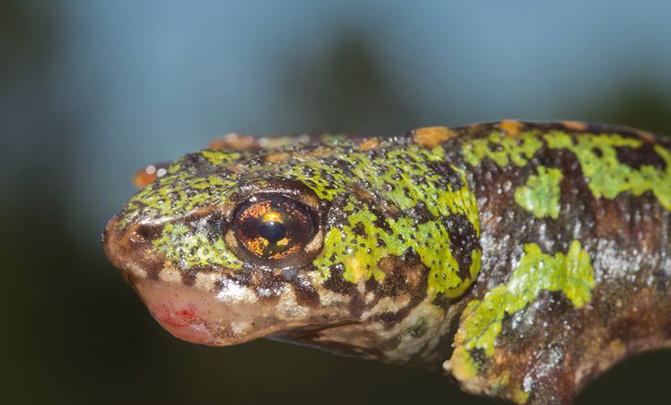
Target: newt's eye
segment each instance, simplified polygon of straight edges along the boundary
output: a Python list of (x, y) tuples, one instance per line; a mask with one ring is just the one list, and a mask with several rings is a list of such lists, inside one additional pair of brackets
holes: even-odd
[(238, 207), (234, 215), (233, 230), (237, 242), (246, 250), (257, 258), (273, 260), (282, 260), (301, 252), (307, 243), (313, 238), (316, 229), (314, 217), (310, 208), (298, 201), (280, 195), (253, 197)]

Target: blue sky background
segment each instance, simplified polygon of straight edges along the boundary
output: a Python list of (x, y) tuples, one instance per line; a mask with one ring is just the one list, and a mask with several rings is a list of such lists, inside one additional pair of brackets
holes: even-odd
[[(260, 134), (311, 131), (355, 130), (345, 117), (358, 111), (334, 111), (344, 117), (340, 126), (323, 127), (309, 118), (286, 80), (295, 71), (309, 71), (329, 61), (329, 54), (340, 39), (352, 34), (364, 41), (377, 70), (389, 88), (388, 94), (411, 108), (414, 119), (404, 125), (375, 122), (362, 130), (399, 131), (418, 125), (441, 124), (453, 125), (511, 117), (534, 120), (595, 119), (595, 104), (606, 102), (622, 86), (633, 84), (653, 87), (667, 95), (671, 89), (671, 24), (671, 3), (662, 1), (573, 1), (555, 2), (417, 1), (349, 1), (327, 2), (301, 1), (198, 2), (152, 1), (81, 2), (66, 1), (59, 13), (65, 24), (62, 54), (55, 66), (60, 75), (55, 92), (62, 95), (66, 107), (82, 113), (74, 146), (80, 180), (73, 204), (77, 216), (84, 215), (97, 224), (116, 209), (130, 194), (128, 179), (134, 170), (149, 162), (173, 159), (188, 151), (201, 148), (215, 135), (233, 131)], [(311, 84), (317, 93), (326, 77), (320, 77)], [(320, 97), (328, 98), (327, 88)]]
[[(660, 1), (487, 2), (483, 1), (345, 1), (331, 2), (297, 1), (200, 2), (174, 1), (98, 1), (70, 0), (59, 3), (27, 2), (38, 14), (52, 20), (53, 33), (45, 34), (44, 45), (49, 51), (48, 68), (34, 73), (43, 76), (36, 82), (21, 77), (17, 91), (34, 95), (28, 110), (5, 117), (16, 133), (46, 132), (32, 128), (34, 113), (44, 102), (54, 116), (67, 117), (68, 174), (73, 184), (66, 209), (77, 227), (71, 231), (85, 243), (132, 192), (128, 179), (136, 169), (150, 162), (174, 159), (184, 153), (204, 147), (213, 136), (233, 131), (261, 134), (336, 131), (394, 132), (422, 125), (455, 125), (510, 117), (534, 120), (578, 119), (603, 120), (600, 109), (623, 88), (644, 88), (667, 99), (671, 88), (671, 25), (671, 3)], [(357, 61), (349, 61), (348, 42), (362, 46), (369, 72), (381, 83), (362, 102), (381, 104), (375, 115), (355, 102), (362, 94), (338, 89), (336, 75), (346, 76), (349, 62), (356, 77)], [(11, 147), (21, 156), (27, 146), (15, 145)], [(404, 112), (387, 109), (390, 103)], [(316, 118), (315, 109), (326, 110)], [(47, 92), (49, 101), (39, 98)]]

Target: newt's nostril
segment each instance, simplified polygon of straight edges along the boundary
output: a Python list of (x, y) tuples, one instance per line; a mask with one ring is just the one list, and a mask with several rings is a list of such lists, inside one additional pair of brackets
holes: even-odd
[(153, 225), (135, 225), (131, 231), (129, 236), (131, 241), (137, 244), (145, 242), (149, 242), (157, 238), (160, 234), (160, 227)]

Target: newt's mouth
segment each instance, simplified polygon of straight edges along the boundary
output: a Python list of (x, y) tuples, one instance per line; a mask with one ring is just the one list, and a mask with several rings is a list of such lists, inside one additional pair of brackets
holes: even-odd
[(189, 274), (180, 270), (152, 247), (151, 238), (146, 235), (146, 228), (133, 224), (123, 227), (118, 227), (118, 218), (114, 217), (108, 222), (103, 238), (104, 249), (108, 258), (122, 273), (124, 277), (134, 288), (152, 315), (161, 326), (177, 338), (193, 343), (222, 346), (236, 344), (268, 335), (278, 330), (280, 322), (272, 316), (259, 317), (262, 305), (252, 288), (227, 277), (224, 270)]

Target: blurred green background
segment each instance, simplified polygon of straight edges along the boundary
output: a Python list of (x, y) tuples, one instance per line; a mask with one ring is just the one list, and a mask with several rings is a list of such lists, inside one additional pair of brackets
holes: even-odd
[[(2, 260), (0, 350), (0, 404), (163, 404), (284, 403), (305, 404), (432, 403), (487, 404), (491, 401), (467, 396), (443, 377), (419, 370), (377, 364), (265, 340), (219, 350), (176, 341), (155, 324), (139, 300), (103, 256), (99, 235), (106, 221), (133, 192), (130, 179), (137, 168), (204, 147), (213, 136), (233, 131), (264, 134), (335, 131), (390, 133), (426, 125), (455, 125), (508, 118), (535, 120), (573, 119), (624, 124), (661, 132), (671, 132), (671, 3), (662, 1), (462, 2), (434, 1), (248, 1), (58, 1), (1, 0), (0, 5), (0, 256)], [(581, 395), (579, 404), (668, 403), (668, 375), (671, 353), (659, 351), (633, 359), (612, 370)]]

